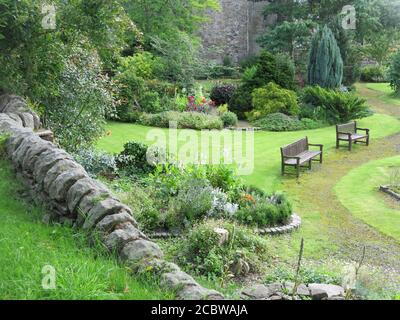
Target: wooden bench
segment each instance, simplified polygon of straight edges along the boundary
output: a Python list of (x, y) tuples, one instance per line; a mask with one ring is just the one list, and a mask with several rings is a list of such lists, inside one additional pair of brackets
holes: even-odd
[[(304, 138), (287, 146), (281, 148), (282, 166), (282, 175), (285, 175), (285, 166), (291, 166), (296, 168), (297, 178), (300, 174), (300, 168), (304, 163), (308, 163), (309, 170), (311, 169), (312, 161), (319, 161), (321, 164), (323, 160), (323, 144), (312, 144), (308, 143), (308, 137)], [(319, 147), (319, 151), (310, 150), (309, 147), (312, 146)]]
[[(336, 125), (336, 148), (340, 148), (340, 141), (345, 141), (348, 143), (348, 147), (351, 152), (352, 148), (352, 143), (363, 143), (369, 146), (369, 140), (370, 136), (369, 134), (370, 130), (363, 128), (358, 128), (356, 121), (346, 124)], [(364, 134), (359, 134), (359, 131), (364, 131)]]

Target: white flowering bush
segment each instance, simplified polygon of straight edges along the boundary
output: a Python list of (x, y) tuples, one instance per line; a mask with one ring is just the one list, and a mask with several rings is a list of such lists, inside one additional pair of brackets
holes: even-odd
[(212, 206), (207, 215), (214, 218), (221, 217), (232, 217), (237, 212), (239, 208), (238, 204), (232, 203), (228, 201), (228, 195), (218, 188), (216, 188), (211, 192), (212, 198)]

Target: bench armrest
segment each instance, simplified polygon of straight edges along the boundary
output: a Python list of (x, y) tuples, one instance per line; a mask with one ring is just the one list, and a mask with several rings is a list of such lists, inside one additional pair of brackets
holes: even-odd
[(321, 148), (320, 149), (320, 151), (323, 151), (323, 145), (321, 144), (313, 144), (309, 143), (308, 146), (313, 146)]
[(356, 131), (365, 131), (368, 135), (370, 130), (371, 129), (364, 128), (356, 128)]

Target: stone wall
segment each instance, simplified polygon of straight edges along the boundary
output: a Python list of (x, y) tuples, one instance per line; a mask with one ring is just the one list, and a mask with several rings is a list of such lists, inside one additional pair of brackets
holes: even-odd
[(226, 56), (231, 57), (233, 61), (237, 63), (244, 58), (255, 54), (259, 52), (260, 48), (256, 41), (258, 37), (264, 33), (268, 25), (273, 22), (273, 17), (264, 18), (263, 13), (264, 8), (270, 2), (262, 0), (219, 0), (221, 8), (219, 12), (209, 11), (210, 21), (204, 25), (200, 33), (202, 39), (204, 54), (206, 58), (220, 62)]
[(45, 208), (51, 221), (67, 222), (88, 232), (93, 236), (99, 237), (109, 250), (118, 254), (122, 260), (130, 266), (134, 272), (138, 272), (151, 269), (160, 280), (160, 285), (165, 288), (175, 290), (179, 299), (224, 299), (220, 293), (200, 286), (192, 277), (180, 270), (178, 266), (163, 259), (163, 254), (158, 245), (152, 241), (139, 230), (130, 208), (123, 204), (112, 194), (108, 188), (99, 182), (90, 178), (86, 171), (66, 152), (53, 143), (42, 139), (38, 133), (41, 126), (39, 117), (27, 107), (26, 102), (20, 97), (9, 95), (1, 95), (0, 100), (0, 134), (5, 134), (9, 137), (6, 142), (6, 151), (11, 160), (17, 176), (25, 186), (32, 200)]

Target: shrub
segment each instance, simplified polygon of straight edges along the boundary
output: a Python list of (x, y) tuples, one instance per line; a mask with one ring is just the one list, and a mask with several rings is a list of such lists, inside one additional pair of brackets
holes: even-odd
[(66, 150), (74, 152), (82, 147), (89, 147), (103, 134), (106, 114), (111, 114), (114, 105), (113, 98), (109, 90), (109, 81), (107, 77), (102, 75), (102, 65), (99, 56), (93, 51), (89, 51), (81, 47), (74, 47), (66, 62), (60, 77), (60, 83), (57, 94), (51, 94), (45, 103), (46, 107), (44, 116), (47, 126), (53, 130), (58, 141)]
[(275, 194), (265, 197), (254, 193), (243, 195), (241, 200), (240, 207), (234, 217), (235, 219), (244, 224), (259, 227), (274, 226), (286, 223), (292, 214), (292, 206), (284, 194)]
[(166, 155), (166, 151), (154, 146), (150, 148), (146, 145), (142, 143), (133, 141), (125, 144), (124, 149), (116, 158), (116, 162), (119, 169), (124, 171), (128, 174), (138, 174), (151, 172), (159, 161), (161, 162), (165, 161)]
[(218, 130), (223, 128), (223, 123), (221, 119), (217, 116), (196, 112), (184, 112), (166, 111), (166, 112), (155, 114), (143, 114), (139, 122), (144, 125), (150, 126), (163, 127), (169, 127), (169, 122), (176, 122), (178, 128), (183, 129), (195, 129), (199, 130), (204, 129), (218, 129)]
[(308, 75), (308, 83), (311, 85), (318, 85), (325, 88), (338, 88), (342, 84), (343, 74), (343, 61), (341, 55), (340, 49), (334, 36), (331, 30), (325, 25), (324, 27), (319, 29), (312, 39), (310, 55), (309, 54)]
[(212, 203), (213, 199), (212, 194), (212, 188), (208, 181), (209, 180), (198, 178), (187, 178), (182, 183), (178, 191), (177, 197), (172, 199), (168, 224), (171, 227), (177, 227), (179, 228), (190, 225), (194, 222), (205, 217), (208, 212), (212, 209)]
[(238, 118), (236, 114), (232, 112), (228, 111), (229, 112), (222, 113), (220, 117), (225, 127), (233, 126), (237, 125), (238, 121)]
[(146, 231), (152, 231), (165, 228), (165, 214), (161, 211), (162, 203), (159, 202), (160, 198), (157, 195), (157, 190), (150, 185), (142, 186), (134, 182), (130, 179), (122, 178), (117, 180), (113, 186), (113, 189), (117, 188), (119, 193), (121, 196), (121, 200), (129, 206), (135, 214), (135, 218), (138, 222), (141, 228)]
[(229, 84), (220, 84), (222, 85), (217, 85), (212, 88), (210, 95), (210, 99), (215, 102), (215, 105), (218, 106), (228, 103), (231, 99), (236, 89), (235, 85)]
[(253, 89), (259, 87), (266, 85), (271, 82), (274, 82), (280, 86), (284, 88), (290, 89), (294, 89), (294, 85), (295, 69), (293, 63), (289, 57), (285, 55), (275, 55), (267, 51), (262, 51), (258, 59), (256, 66), (256, 70), (253, 77), (245, 81), (245, 85)]
[(302, 122), (296, 118), (293, 118), (281, 113), (273, 113), (253, 122), (254, 126), (259, 127), (263, 130), (270, 131), (295, 131), (304, 129), (304, 126)]
[(74, 154), (75, 160), (82, 165), (85, 169), (92, 177), (96, 177), (101, 175), (104, 176), (115, 175), (118, 170), (116, 163), (115, 156), (97, 150), (87, 149), (82, 149), (78, 151)]
[(130, 68), (119, 73), (114, 77), (118, 92), (118, 98), (120, 102), (120, 105), (117, 110), (119, 118), (123, 121), (127, 120), (125, 114), (135, 111), (140, 111), (154, 113), (165, 110), (163, 105), (161, 103), (160, 95), (156, 92), (151, 92), (149, 89), (145, 80), (134, 73)]
[(248, 119), (252, 121), (262, 118), (269, 114), (274, 113), (283, 113), (289, 115), (295, 115), (299, 114), (300, 109), (297, 100), (297, 96), (295, 92), (290, 90), (284, 89), (272, 82), (267, 85), (267, 86), (260, 88), (254, 90), (252, 94), (252, 102), (254, 109), (247, 114)]
[(326, 121), (331, 124), (338, 124), (365, 117), (371, 114), (371, 112), (366, 104), (366, 100), (358, 97), (351, 93), (335, 90), (325, 89), (317, 86), (315, 87), (308, 87), (304, 88), (301, 97), (302, 102), (310, 109), (309, 113), (315, 112), (313, 113), (318, 116), (318, 120)]
[(361, 81), (366, 82), (384, 82), (386, 81), (385, 72), (383, 68), (379, 66), (366, 66), (368, 67), (364, 67), (361, 71)]
[[(266, 240), (253, 234), (247, 228), (230, 223), (218, 220), (209, 220), (195, 226), (182, 240), (178, 242), (174, 249), (178, 262), (183, 265), (184, 269), (189, 270), (199, 275), (203, 275), (211, 279), (217, 277), (230, 278), (232, 275), (237, 276), (242, 276), (251, 273), (259, 272), (265, 262), (269, 260), (270, 245)], [(229, 239), (225, 243), (221, 244), (219, 235), (215, 232), (215, 228), (225, 228), (229, 233)]]
[(252, 98), (250, 89), (249, 89), (245, 87), (239, 87), (235, 92), (228, 104), (229, 106), (229, 110), (233, 112), (237, 115), (239, 119), (244, 119), (247, 117), (244, 115), (252, 109)]
[(245, 119), (245, 113), (251, 111), (253, 107), (252, 102), (252, 92), (257, 88), (259, 88), (269, 84), (270, 82), (274, 82), (283, 88), (290, 89), (294, 89), (295, 85), (295, 71), (293, 63), (289, 57), (284, 55), (274, 55), (264, 50), (257, 59), (255, 64), (247, 68), (242, 75), (241, 84), (236, 91), (229, 102), (229, 109), (238, 115), (239, 119)]
[(399, 49), (396, 53), (392, 56), (388, 74), (389, 79), (391, 88), (397, 93), (399, 93), (400, 91), (400, 51)]

